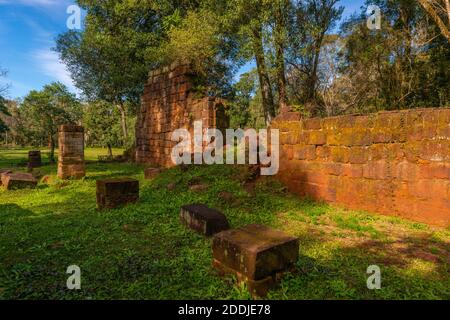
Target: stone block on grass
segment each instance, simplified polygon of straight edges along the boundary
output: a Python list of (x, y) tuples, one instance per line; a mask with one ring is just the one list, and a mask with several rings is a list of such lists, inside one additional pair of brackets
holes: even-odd
[(13, 190), (24, 189), (28, 188), (33, 189), (37, 186), (38, 182), (33, 176), (33, 175), (26, 173), (3, 173), (2, 175), (1, 173), (1, 178), (2, 184), (6, 190)]
[(214, 266), (223, 274), (231, 274), (237, 277), (238, 281), (246, 283), (250, 292), (255, 296), (263, 296), (267, 295), (268, 291), (273, 288), (284, 273), (290, 271), (298, 259), (299, 255), (299, 240), (282, 232), (259, 225), (249, 225), (241, 228), (225, 231), (214, 235), (212, 250), (213, 248)]
[(9, 174), (13, 172), (12, 170), (3, 168), (4, 169), (0, 169), (0, 186), (2, 186), (2, 175), (5, 174)]
[(145, 175), (145, 179), (153, 179), (157, 177), (162, 171), (161, 169), (157, 168), (148, 168), (144, 170)]
[(139, 181), (137, 180), (126, 178), (120, 179), (113, 179), (97, 180), (97, 204), (99, 209), (112, 209), (124, 206), (128, 204), (135, 203), (139, 200)]
[(180, 219), (183, 224), (189, 228), (203, 235), (208, 236), (212, 236), (217, 233), (227, 230), (230, 228), (228, 221), (225, 215), (217, 210), (209, 208), (205, 205), (199, 204), (194, 204), (192, 205), (187, 205), (182, 207), (180, 211)]
[(41, 153), (41, 151), (29, 151), (28, 154), (28, 168), (37, 168), (42, 166)]

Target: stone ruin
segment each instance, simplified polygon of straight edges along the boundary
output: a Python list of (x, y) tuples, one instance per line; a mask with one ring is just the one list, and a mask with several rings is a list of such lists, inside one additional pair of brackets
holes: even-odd
[(36, 178), (34, 178), (32, 174), (26, 173), (18, 173), (6, 172), (1, 174), (1, 185), (7, 190), (14, 190), (25, 189), (27, 188), (32, 189), (36, 188), (38, 182)]
[(79, 179), (85, 176), (84, 141), (84, 128), (76, 125), (63, 125), (58, 128), (59, 140), (58, 177), (62, 179), (68, 179), (72, 178)]
[(299, 113), (282, 114), (273, 121), (271, 127), (280, 130), (280, 169), (277, 178), (286, 185), (291, 192), (318, 200), (338, 204), (353, 210), (363, 210), (402, 217), (424, 223), (446, 227), (450, 226), (450, 108), (429, 108), (382, 112), (366, 115), (348, 115), (326, 118), (303, 119)]
[(112, 209), (119, 208), (128, 204), (136, 203), (139, 199), (139, 181), (134, 179), (126, 178), (122, 178), (118, 179), (111, 179), (97, 180), (96, 185), (96, 192), (98, 209), (102, 210), (107, 209)]
[(42, 166), (41, 153), (41, 151), (29, 151), (28, 154), (28, 168), (30, 169), (37, 168)]
[(289, 271), (293, 271), (299, 256), (299, 239), (286, 234), (280, 231), (272, 229), (266, 226), (254, 224), (235, 229), (231, 229), (226, 216), (219, 211), (202, 204), (193, 204), (180, 207), (180, 220), (183, 225), (197, 233), (209, 237), (213, 237), (212, 242), (213, 265), (221, 276), (230, 275), (236, 277), (238, 283), (245, 283), (253, 297), (263, 297), (267, 295), (268, 291), (276, 287), (283, 276)]
[(187, 65), (174, 65), (150, 72), (148, 82), (145, 86), (137, 121), (136, 130), (136, 162), (166, 168), (175, 166), (171, 159), (172, 148), (178, 143), (171, 140), (172, 131), (183, 128), (193, 132), (194, 122), (201, 120), (205, 131), (208, 128), (224, 129), (229, 127), (229, 120), (226, 115), (224, 101), (218, 98), (203, 96), (196, 92), (194, 85), (196, 78)]
[(194, 204), (192, 205), (187, 205), (182, 207), (180, 211), (180, 219), (181, 223), (200, 234), (210, 237), (218, 233), (229, 229), (230, 227), (227, 219), (225, 215), (217, 210), (210, 208), (205, 205), (199, 204)]
[(262, 225), (254, 225), (245, 226), (237, 229), (232, 229), (219, 233), (214, 236), (212, 247), (213, 255), (213, 265), (223, 275), (229, 274), (235, 276), (240, 283), (246, 283), (249, 290), (252, 295), (258, 297), (262, 297), (266, 296), (269, 290), (277, 286), (279, 281), (286, 272), (292, 271), (299, 257), (299, 239), (288, 235), (280, 231), (272, 229)]

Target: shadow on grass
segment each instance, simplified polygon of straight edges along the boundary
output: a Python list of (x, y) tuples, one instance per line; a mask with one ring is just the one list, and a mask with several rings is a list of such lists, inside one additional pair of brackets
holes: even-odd
[(21, 217), (32, 216), (33, 212), (30, 210), (24, 209), (16, 204), (0, 204), (0, 214), (2, 217), (2, 219), (8, 219), (12, 218)]
[[(51, 194), (59, 200), (39, 202), (27, 210), (17, 205), (0, 205), (0, 211), (10, 215), (0, 217), (4, 233), (0, 237), (0, 245), (4, 250), (0, 266), (6, 280), (0, 281), (4, 298), (35, 299), (229, 299), (243, 297), (228, 280), (218, 277), (212, 266), (211, 239), (204, 238), (185, 228), (179, 221), (179, 209), (183, 204), (200, 202), (224, 211), (234, 227), (256, 222), (278, 227), (278, 213), (291, 210), (308, 212), (313, 216), (326, 214), (322, 205), (290, 197), (270, 184), (257, 189), (254, 195), (246, 194), (239, 181), (229, 180), (221, 168), (191, 169), (185, 173), (176, 168), (167, 171), (155, 180), (141, 184), (141, 198), (139, 203), (115, 210), (97, 211), (95, 207), (95, 187), (91, 184), (80, 184), (66, 190), (56, 190)], [(300, 239), (300, 257), (297, 264), (297, 270), (282, 281), (281, 288), (272, 292), (270, 297), (280, 299), (449, 299), (448, 246), (446, 242), (415, 234), (407, 234), (392, 241), (384, 241), (363, 239), (338, 243), (339, 239), (320, 233), (320, 227), (299, 221), (303, 227), (293, 231)], [(91, 174), (86, 180), (142, 174), (142, 168), (116, 165), (93, 165), (88, 168)], [(67, 279), (66, 268), (74, 263), (82, 268), (82, 290), (78, 292), (67, 291), (65, 284)], [(378, 264), (382, 270), (382, 291), (367, 290), (367, 266)], [(194, 176), (210, 186), (203, 192), (191, 192), (188, 187)], [(218, 197), (219, 192), (230, 192), (243, 203), (237, 207)], [(178, 183), (176, 190), (171, 191), (164, 187), (173, 180)], [(14, 216), (24, 217), (20, 221), (12, 220)], [(295, 225), (293, 219), (285, 222)]]
[[(421, 235), (410, 235), (398, 238), (391, 242), (365, 240), (336, 246), (335, 239), (327, 239), (327, 236), (313, 235), (304, 232), (300, 237), (300, 256), (296, 267), (296, 271), (286, 277), (282, 282), (280, 290), (272, 292), (270, 297), (274, 299), (417, 299), (450, 299), (450, 294), (449, 267), (450, 267), (448, 243), (444, 241), (430, 239)], [(371, 274), (367, 274), (367, 267), (377, 265), (381, 270), (382, 286), (381, 290), (368, 290), (367, 285), (367, 280)]]

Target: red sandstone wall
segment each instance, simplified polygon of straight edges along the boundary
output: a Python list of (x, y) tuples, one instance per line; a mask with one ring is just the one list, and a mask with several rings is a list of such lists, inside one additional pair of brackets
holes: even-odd
[(137, 121), (136, 130), (136, 162), (143, 163), (164, 167), (172, 167), (171, 152), (176, 143), (171, 140), (171, 135), (174, 130), (181, 128), (192, 129), (195, 121), (202, 120), (204, 128), (215, 128), (218, 123), (217, 118), (217, 110), (222, 104), (222, 100), (209, 97), (198, 98), (192, 91), (194, 75), (189, 72), (189, 66), (180, 65), (173, 66), (150, 72), (148, 82), (145, 86)]
[(333, 203), (341, 204), (352, 209), (361, 209), (389, 215), (400, 216), (421, 222), (443, 226), (450, 226), (450, 108), (444, 109), (423, 109), (394, 112), (385, 112), (363, 116), (345, 116), (320, 119), (301, 120), (296, 113), (283, 114), (275, 120), (272, 127), (280, 129), (280, 171), (278, 176), (294, 192), (301, 196), (308, 196)]

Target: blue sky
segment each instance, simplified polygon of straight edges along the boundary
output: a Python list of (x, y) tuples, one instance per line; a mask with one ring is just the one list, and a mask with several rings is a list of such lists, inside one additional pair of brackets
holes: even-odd
[[(13, 98), (24, 97), (31, 89), (41, 89), (44, 85), (54, 81), (59, 81), (67, 85), (71, 91), (77, 92), (64, 65), (59, 62), (57, 54), (51, 50), (55, 45), (55, 39), (58, 34), (67, 31), (66, 21), (69, 16), (66, 12), (67, 8), (76, 2), (69, 0), (0, 0), (0, 66), (8, 71), (8, 77), (0, 81), (10, 84), (8, 97)], [(341, 0), (341, 5), (346, 7), (345, 16), (359, 10), (364, 0)]]

